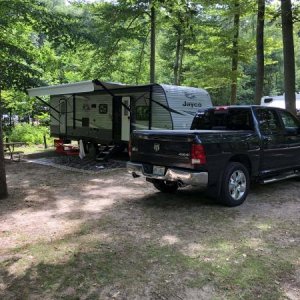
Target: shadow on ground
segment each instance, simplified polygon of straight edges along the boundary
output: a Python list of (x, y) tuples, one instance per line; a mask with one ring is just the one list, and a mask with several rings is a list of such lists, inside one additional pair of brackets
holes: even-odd
[[(15, 239), (15, 244), (2, 254), (0, 264), (0, 296), (4, 299), (58, 299), (213, 299), (217, 298), (246, 299), (277, 299), (281, 297), (297, 297), (299, 290), (299, 258), (297, 252), (299, 248), (299, 192), (300, 182), (288, 181), (268, 186), (254, 186), (247, 202), (236, 208), (223, 207), (203, 196), (202, 191), (186, 188), (172, 195), (156, 192), (151, 185), (141, 180), (134, 181), (123, 171), (115, 171), (102, 176), (68, 173), (56, 169), (22, 163), (8, 165), (8, 179), (11, 195), (6, 204), (0, 204), (2, 222), (14, 220), (9, 229), (0, 235), (4, 240), (14, 232), (23, 233), (23, 240)], [(39, 226), (46, 230), (38, 230)]]

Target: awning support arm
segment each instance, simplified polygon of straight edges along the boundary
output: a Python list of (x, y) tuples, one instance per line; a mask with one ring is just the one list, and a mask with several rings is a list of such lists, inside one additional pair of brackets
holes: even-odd
[(114, 93), (109, 89), (100, 81), (98, 79), (94, 79), (93, 81), (96, 85), (100, 85), (103, 89), (113, 97), (116, 97)]
[(54, 115), (49, 112), (49, 115), (54, 119), (60, 123), (60, 120), (54, 116)]
[(47, 106), (51, 108), (53, 110), (59, 114), (59, 111), (48, 103), (39, 97), (37, 95), (36, 98)]

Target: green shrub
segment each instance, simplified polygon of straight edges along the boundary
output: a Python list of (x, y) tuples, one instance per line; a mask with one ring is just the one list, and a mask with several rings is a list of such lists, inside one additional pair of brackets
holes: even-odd
[(25, 142), (29, 144), (40, 144), (44, 143), (44, 134), (49, 142), (49, 128), (42, 126), (37, 126), (25, 123), (21, 124), (17, 124), (12, 130), (8, 138), (12, 142)]

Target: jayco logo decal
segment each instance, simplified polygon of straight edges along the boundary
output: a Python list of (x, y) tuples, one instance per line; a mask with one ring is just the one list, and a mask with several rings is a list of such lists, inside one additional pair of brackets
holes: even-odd
[(191, 102), (185, 101), (182, 106), (187, 107), (193, 107), (191, 108), (196, 107), (202, 107), (202, 104), (197, 102)]

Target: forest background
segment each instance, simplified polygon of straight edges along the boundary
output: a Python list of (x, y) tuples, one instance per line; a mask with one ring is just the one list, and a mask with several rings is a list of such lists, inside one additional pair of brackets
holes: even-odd
[[(131, 84), (142, 84), (152, 82), (190, 86), (204, 88), (210, 93), (214, 105), (227, 104), (250, 104), (259, 103), (261, 96), (286, 93), (294, 104), (290, 111), (295, 111), (294, 92), (300, 90), (300, 0), (280, 0), (124, 0), (98, 1), (94, 0), (0, 0), (0, 106), (2, 114), (8, 113), (20, 116), (34, 116), (39, 113), (40, 118), (47, 118), (47, 112), (43, 112), (44, 106), (27, 96), (26, 89), (32, 87), (59, 84), (94, 79)], [(1, 123), (0, 126), (0, 195), (7, 195), (6, 188), (4, 161), (2, 153)]]
[[(151, 7), (155, 7), (156, 46), (155, 81), (159, 83), (193, 86), (207, 89), (211, 95), (214, 105), (234, 103), (248, 104), (255, 103), (255, 85), (257, 74), (256, 43), (258, 2), (265, 2), (264, 23), (264, 74), (262, 95), (274, 95), (284, 93), (283, 47), (280, 11), (280, 1), (234, 0), (209, 1), (205, 0), (190, 1), (186, 0), (153, 0), (151, 4), (148, 0), (95, 1), (38, 0), (1, 0), (0, 22), (0, 79), (3, 107), (18, 115), (27, 114), (33, 110), (34, 102), (27, 97), (25, 91), (28, 87), (57, 84), (94, 79), (132, 84), (149, 83), (150, 63)], [(300, 90), (300, 3), (292, 0), (296, 77), (296, 91)], [(232, 85), (236, 80), (236, 93), (232, 96)], [(236, 63), (236, 71), (232, 66)]]

